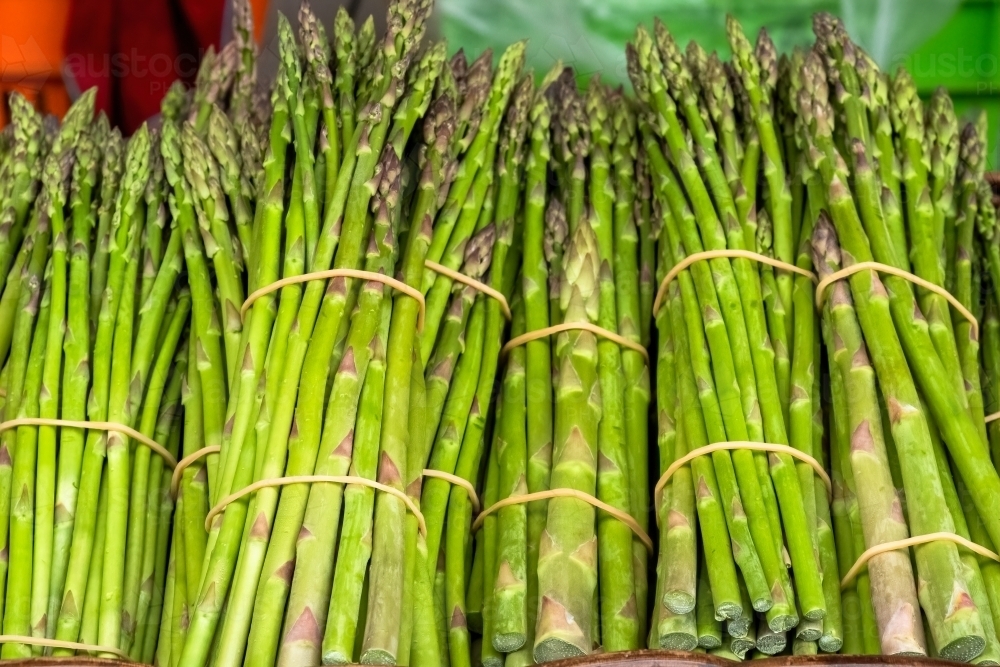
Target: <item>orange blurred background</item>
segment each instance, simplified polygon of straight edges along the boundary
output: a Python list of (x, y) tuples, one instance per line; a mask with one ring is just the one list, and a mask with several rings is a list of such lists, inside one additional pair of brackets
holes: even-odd
[[(71, 0), (0, 0), (0, 16), (4, 17), (0, 25), (0, 94), (5, 102), (9, 91), (16, 90), (47, 112), (62, 116), (69, 104), (69, 97), (61, 79), (59, 67), (63, 57), (63, 41)], [(0, 107), (0, 128), (7, 123), (8, 111), (4, 102)]]

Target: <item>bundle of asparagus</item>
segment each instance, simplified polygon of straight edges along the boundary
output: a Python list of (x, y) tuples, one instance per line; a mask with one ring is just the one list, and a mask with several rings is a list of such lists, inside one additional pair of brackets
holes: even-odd
[[(992, 203), (982, 193), (982, 129), (968, 123), (961, 131), (948, 96), (940, 90), (924, 108), (905, 69), (889, 79), (849, 40), (838, 22), (823, 14), (816, 19), (817, 46), (801, 59), (802, 84), (797, 102), (813, 172), (826, 195), (831, 220), (822, 219), (812, 239), (820, 273), (871, 260), (910, 272), (927, 282), (918, 289), (898, 276), (862, 270), (833, 285), (826, 314), (832, 373), (840, 375), (832, 384), (844, 435), (837, 444), (845, 483), (859, 510), (850, 530), (861, 533), (860, 548), (929, 533), (954, 533), (992, 551), (998, 535), (995, 508), (998, 477), (990, 460), (979, 373), (978, 326), (965, 315), (979, 309), (973, 274), (993, 241), (976, 248), (973, 241), (978, 227), (984, 240), (993, 238)], [(927, 654), (986, 663), (997, 661), (997, 567), (950, 542), (936, 540), (914, 548), (914, 571), (902, 553), (889, 553), (871, 559), (866, 585), (857, 587), (863, 611), (871, 603), (875, 624), (861, 635), (875, 635), (883, 653)], [(950, 308), (945, 294), (932, 287), (949, 289), (958, 308)], [(845, 127), (833, 120), (838, 113), (849, 119)], [(871, 626), (871, 613), (861, 617)]]
[[(514, 175), (501, 175), (495, 209), (508, 217), (494, 223), (494, 165), (501, 122), (523, 59), (523, 45), (512, 46), (501, 60), (491, 88), (489, 56), (469, 66), (461, 56), (445, 67), (443, 44), (419, 50), (429, 3), (405, 1), (390, 6), (387, 35), (376, 43), (371, 21), (356, 32), (346, 12), (339, 15), (335, 31), (335, 62), (324, 31), (305, 4), (300, 12), (298, 41), (284, 17), (279, 23), (281, 65), (272, 97), (271, 130), (248, 257), (250, 299), (242, 306), (223, 289), (228, 263), (216, 243), (205, 243), (196, 264), (211, 256), (225, 331), (234, 315), (245, 317), (223, 359), (242, 359), (232, 373), (216, 483), (208, 476), (213, 508), (202, 559), (186, 557), (190, 625), (182, 604), (176, 604), (171, 639), (161, 642), (160, 662), (187, 664), (291, 664), (362, 661), (404, 665), (412, 658), (437, 663), (440, 647), (434, 621), (428, 544), (434, 523), (407, 510), (419, 504), (421, 479), (449, 391), (445, 366), (478, 357), (464, 342), (467, 308), (479, 313), (482, 372), (479, 414), (472, 414), (464, 437), (473, 447), (482, 436), (489, 406), (504, 321), (501, 311), (459, 283), (449, 306), (452, 278), (425, 270), (425, 259), (479, 278), (493, 265), (488, 283), (509, 294), (505, 257), (513, 239), (513, 211), (519, 190)], [(361, 483), (344, 484), (346, 475), (373, 481), (382, 494)], [(408, 141), (421, 118), (423, 138), (414, 149)], [(206, 430), (209, 393), (202, 381)], [(184, 536), (197, 524), (185, 517)], [(425, 382), (424, 364), (435, 361)], [(210, 312), (206, 334), (214, 333)], [(211, 396), (218, 411), (220, 392)]]
[[(640, 28), (628, 50), (630, 75), (644, 108), (640, 122), (661, 229), (658, 276), (665, 287), (656, 316), (659, 337), (657, 388), (661, 474), (677, 459), (657, 501), (661, 538), (651, 646), (716, 650), (742, 658), (751, 648), (773, 655), (792, 643), (786, 633), (803, 642), (801, 650), (838, 651), (842, 642), (840, 598), (826, 490), (806, 460), (818, 458), (822, 434), (815, 372), (818, 342), (809, 276), (811, 261), (807, 243), (820, 202), (807, 201), (788, 184), (802, 178), (794, 143), (786, 141), (779, 63), (765, 31), (752, 48), (734, 21), (729, 25), (734, 57), (728, 64), (692, 45), (682, 54), (663, 24), (657, 22), (654, 36)], [(709, 444), (730, 442), (745, 443), (688, 459), (686, 455)], [(744, 448), (751, 443), (785, 446), (765, 453)], [(798, 460), (789, 455), (789, 445), (805, 456)], [(768, 257), (781, 262), (777, 270), (766, 263)], [(701, 556), (695, 523), (700, 523)], [(715, 256), (691, 257), (712, 250)]]
[[(525, 664), (590, 653), (598, 645), (609, 651), (640, 647), (647, 623), (646, 526), (648, 515), (646, 456), (649, 379), (640, 332), (648, 328), (652, 297), (650, 210), (637, 200), (634, 106), (628, 98), (593, 79), (584, 96), (577, 91), (574, 71), (557, 66), (534, 92), (530, 86), (518, 87), (508, 120), (511, 131), (527, 117), (524, 203), (523, 260), (513, 307), (512, 341), (507, 350), (492, 446), (484, 457), (483, 512), (474, 524), (478, 530), (470, 564), (464, 556), (467, 541), (451, 539), (456, 498), (464, 502), (459, 489), (453, 489), (446, 549), (447, 599), (452, 663), (469, 664), (467, 621), (479, 635), (477, 657), (484, 664)], [(506, 160), (507, 173), (516, 179), (517, 162)], [(550, 490), (555, 496), (528, 496)]]
[(190, 293), (181, 277), (181, 238), (165, 215), (158, 133), (142, 128), (126, 144), (102, 115), (94, 120), (94, 90), (78, 98), (61, 125), (46, 125), (22, 97), (12, 96), (14, 145), (3, 170), (4, 259), (2, 384), (3, 388), (0, 495), (3, 566), (0, 570), (5, 658), (37, 656), (55, 646), (55, 655), (73, 655), (73, 645), (99, 646), (107, 654), (151, 662), (156, 647), (173, 502), (169, 492), (170, 473), (180, 445), (179, 399), (186, 366)]

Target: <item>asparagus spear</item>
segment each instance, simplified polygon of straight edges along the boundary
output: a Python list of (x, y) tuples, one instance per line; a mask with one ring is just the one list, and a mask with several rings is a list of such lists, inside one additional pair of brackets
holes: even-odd
[[(484, 635), (496, 651), (507, 653), (520, 649), (527, 639), (527, 506), (523, 503), (500, 508), (497, 518), (497, 565), (491, 612), (492, 628), (488, 628), (484, 618)], [(520, 346), (511, 351), (507, 361), (500, 397), (500, 416), (497, 423), (496, 454), (500, 473), (498, 482), (500, 499), (527, 493), (526, 469), (527, 461), (525, 348)], [(525, 331), (523, 305), (516, 312), (511, 334), (515, 336)]]
[[(660, 526), (666, 526), (666, 537), (661, 542), (660, 559), (658, 563), (657, 592), (654, 600), (656, 612), (655, 641), (649, 644), (663, 648), (693, 648), (692, 643), (701, 644), (699, 622), (704, 624), (695, 605), (700, 602), (715, 620), (715, 612), (706, 568), (702, 567), (703, 590), (697, 590), (695, 580), (698, 572), (694, 509), (697, 504), (706, 508), (706, 513), (714, 499), (704, 484), (696, 498), (692, 477), (693, 470), (706, 471), (707, 460), (701, 459), (694, 465), (680, 468), (663, 496), (669, 499), (660, 509)], [(669, 418), (661, 412), (661, 429), (674, 428), (674, 453), (665, 450), (670, 444), (667, 437), (661, 445), (661, 473), (672, 460), (689, 452), (689, 439), (686, 434), (687, 423), (694, 428), (692, 434), (696, 442), (702, 432), (693, 412), (689, 419), (684, 411), (685, 403), (692, 408), (688, 370), (679, 364), (689, 364), (689, 351), (678, 347), (687, 345), (686, 333), (679, 331), (677, 336), (669, 336), (669, 341), (664, 343), (666, 356), (676, 352), (673, 359), (661, 354), (662, 365), (657, 369), (663, 385), (669, 382), (665, 375), (674, 373), (673, 387), (664, 387), (664, 401), (670, 401), (671, 393), (676, 394), (672, 402), (673, 417)], [(673, 286), (667, 306), (674, 324), (680, 324), (681, 314), (677, 287)], [(665, 313), (660, 332), (673, 334)], [(734, 581), (735, 570), (730, 560), (729, 565)], [(692, 636), (692, 621), (696, 627)]]
[[(53, 239), (46, 289), (50, 290), (49, 319), (46, 333), (40, 393), (37, 399), (37, 416), (50, 419), (58, 418), (62, 376), (62, 353), (67, 301), (68, 263), (67, 257), (69, 232), (65, 212), (75, 153), (75, 145), (81, 128), (77, 127), (77, 136), (69, 136), (60, 153), (53, 152), (46, 161), (42, 181), (52, 229)], [(57, 436), (55, 427), (37, 427), (37, 468), (34, 492), (35, 505), (34, 518), (35, 524), (32, 538), (33, 560), (30, 572), (30, 619), (33, 636), (47, 636), (50, 576), (52, 572), (54, 505), (57, 470)], [(62, 139), (66, 130), (73, 131), (74, 119), (70, 118), (60, 134)], [(12, 569), (11, 579), (27, 575)]]
[[(322, 647), (325, 664), (336, 664), (353, 660), (355, 640), (358, 633), (365, 575), (364, 570), (371, 556), (370, 540), (375, 492), (365, 487), (351, 486), (344, 490), (345, 522), (337, 564), (337, 573), (333, 574), (333, 590)], [(355, 428), (353, 462), (354, 473), (374, 479), (376, 474), (378, 437), (380, 432), (385, 371), (385, 347), (391, 315), (391, 299), (384, 299), (380, 314), (379, 328), (361, 397), (363, 409)], [(297, 601), (293, 597), (290, 606)]]
[[(594, 508), (578, 499), (556, 498), (549, 501), (547, 522), (540, 549), (538, 564), (539, 607), (534, 650), (536, 660), (541, 661), (590, 653), (591, 645), (592, 596), (596, 584), (596, 536), (594, 530)], [(556, 386), (555, 428), (551, 488), (575, 488), (592, 495), (596, 492), (596, 453), (598, 441), (599, 397), (597, 370), (597, 343), (593, 334), (579, 330), (560, 334), (557, 346), (561, 351)], [(596, 320), (600, 300), (599, 283), (599, 259), (596, 239), (588, 219), (578, 222), (567, 249), (560, 299), (566, 322), (592, 322)], [(580, 558), (581, 553), (590, 553), (588, 558)]]
[[(12, 479), (12, 492), (18, 500), (11, 505), (9, 543), (10, 580), (6, 590), (4, 634), (31, 636), (30, 619), (33, 531), (36, 487), (34, 475), (38, 452), (38, 429), (32, 425), (16, 429), (17, 454)], [(52, 284), (47, 280), (44, 287), (40, 286), (26, 295), (30, 300), (22, 313), (34, 319), (37, 312), (37, 324), (31, 337), (31, 346), (24, 379), (24, 396), (17, 413), (19, 417), (37, 417), (39, 413), (39, 394), (41, 387), (46, 351)], [(5, 643), (0, 654), (5, 659), (32, 657), (35, 647), (24, 644)]]
[[(10, 264), (24, 232), (30, 207), (34, 201), (38, 191), (45, 146), (42, 134), (42, 119), (31, 104), (20, 93), (14, 92), (9, 99), (14, 142), (10, 157), (10, 165), (7, 177), (10, 184), (6, 194), (4, 208), (11, 207), (13, 215), (5, 220), (0, 230), (0, 280), (6, 280)], [(0, 290), (5, 285), (0, 282)], [(9, 215), (5, 209), (4, 216)]]
[[(86, 415), (86, 400), (90, 382), (90, 328), (89, 293), (91, 281), (90, 260), (90, 238), (95, 220), (91, 210), (93, 196), (100, 168), (99, 159), (103, 146), (96, 145), (93, 139), (101, 137), (100, 130), (81, 133), (76, 153), (70, 206), (72, 213), (70, 240), (69, 289), (65, 341), (65, 364), (63, 376), (62, 418), (72, 420), (84, 420)], [(58, 469), (55, 502), (57, 508), (53, 530), (53, 558), (47, 617), (53, 635), (65, 580), (77, 504), (79, 480), (86, 434), (80, 429), (63, 428), (60, 435)]]

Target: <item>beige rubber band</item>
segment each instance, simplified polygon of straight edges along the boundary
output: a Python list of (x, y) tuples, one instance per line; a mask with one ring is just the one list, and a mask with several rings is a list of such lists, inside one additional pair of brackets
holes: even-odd
[(871, 558), (884, 553), (932, 542), (941, 541), (949, 541), (966, 548), (984, 557), (1000, 562), (1000, 555), (995, 553), (956, 534), (945, 532), (937, 532), (911, 537), (906, 539), (887, 542), (869, 548), (861, 555), (843, 578), (840, 585), (842, 590), (848, 586)]
[(174, 469), (171, 480), (170, 488), (173, 499), (176, 499), (178, 494), (182, 474), (185, 469), (202, 458), (221, 451), (221, 447), (217, 445), (205, 447), (185, 457), (179, 461)]
[(649, 553), (653, 553), (654, 549), (652, 540), (630, 514), (621, 511), (584, 492), (575, 489), (565, 488), (558, 488), (543, 491), (508, 497), (492, 505), (479, 514), (472, 525), (472, 532), (478, 531), (487, 516), (505, 507), (541, 500), (563, 497), (575, 498), (602, 510), (629, 527), (632, 531), (643, 543)]
[(505, 357), (510, 350), (514, 348), (535, 340), (543, 338), (559, 333), (572, 330), (582, 330), (587, 331), (616, 343), (622, 346), (627, 347), (641, 354), (648, 365), (650, 360), (648, 351), (640, 344), (630, 340), (614, 332), (610, 331), (588, 322), (567, 322), (561, 324), (525, 333), (512, 339), (505, 344), (501, 351), (501, 358)]
[(298, 484), (331, 483), (348, 485), (353, 484), (365, 486), (390, 494), (402, 500), (409, 510), (416, 517), (421, 534), (426, 535), (426, 526), (424, 518), (419, 508), (410, 497), (401, 491), (367, 478), (354, 476), (305, 475), (260, 480), (240, 490), (225, 497), (208, 512), (205, 521), (205, 530), (210, 532), (212, 520), (231, 503), (264, 488), (277, 487)]
[(445, 276), (453, 280), (469, 286), (482, 293), (498, 301), (507, 321), (512, 320), (512, 314), (507, 300), (501, 292), (479, 281), (459, 272), (435, 262), (429, 260), (425, 260), (425, 267), (437, 273)]
[(96, 645), (36, 637), (13, 635), (0, 635), (0, 645), (4, 644), (13, 643), (78, 651), (110, 654), (114, 655), (127, 662), (133, 662), (129, 655), (120, 649)]
[[(694, 449), (672, 463), (661, 476), (654, 488), (654, 499), (656, 508), (661, 502), (663, 489), (673, 474), (678, 470), (700, 456), (707, 455), (718, 451), (743, 450), (783, 453), (810, 465), (823, 482), (827, 489), (828, 497), (832, 499), (832, 480), (818, 460), (790, 446), (777, 444), (746, 441), (731, 441), (714, 443)], [(659, 511), (655, 515), (659, 526)]]
[(984, 420), (986, 424), (999, 419), (1000, 419), (1000, 412), (996, 412), (986, 416)]
[(933, 292), (946, 299), (952, 307), (971, 323), (977, 339), (979, 335), (979, 326), (975, 316), (954, 297), (950, 292), (939, 286), (904, 270), (892, 266), (870, 261), (866, 261), (851, 265), (832, 274), (820, 281), (816, 288), (815, 296), (817, 309), (822, 309), (825, 299), (825, 291), (832, 283), (865, 270), (872, 270), (902, 278), (918, 286)]
[(429, 477), (441, 479), (464, 489), (472, 503), (474, 511), (478, 513), (481, 508), (480, 500), (473, 485), (465, 479), (443, 471), (431, 469), (424, 469), (422, 473), (424, 477)]
[(63, 427), (114, 432), (124, 434), (146, 446), (162, 458), (172, 469), (177, 467), (177, 459), (158, 443), (134, 429), (122, 424), (100, 421), (83, 421), (41, 418), (18, 418), (0, 423), (0, 432), (2, 432), (23, 426), (42, 426)]
[(424, 325), (425, 309), (425, 300), (423, 294), (419, 290), (385, 274), (352, 269), (332, 269), (323, 271), (313, 272), (284, 278), (260, 288), (249, 295), (241, 307), (241, 319), (245, 318), (246, 311), (260, 298), (283, 287), (318, 280), (324, 280), (337, 277), (345, 277), (380, 282), (389, 286), (419, 302), (420, 308), (418, 323), (418, 330), (422, 330)]
[(810, 279), (814, 282), (818, 282), (818, 277), (812, 272), (807, 270), (758, 253), (745, 250), (729, 249), (705, 251), (689, 255), (673, 266), (661, 282), (655, 298), (652, 311), (655, 316), (659, 311), (668, 286), (681, 272), (697, 262), (711, 259), (734, 258), (746, 259), (769, 265), (776, 268), (796, 273)]

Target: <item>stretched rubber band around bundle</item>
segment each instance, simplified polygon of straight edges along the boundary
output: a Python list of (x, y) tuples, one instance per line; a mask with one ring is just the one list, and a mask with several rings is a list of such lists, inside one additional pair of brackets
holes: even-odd
[(480, 500), (473, 485), (463, 478), (443, 471), (431, 469), (424, 469), (422, 473), (424, 477), (429, 477), (441, 479), (446, 481), (453, 485), (458, 486), (465, 490), (469, 498), (472, 503), (474, 512), (479, 512), (481, 508)]
[(984, 420), (987, 424), (993, 421), (1000, 419), (1000, 412), (996, 412), (986, 416)]
[(528, 332), (512, 339), (505, 344), (501, 351), (501, 358), (505, 357), (510, 350), (514, 348), (535, 340), (543, 338), (562, 332), (573, 330), (584, 330), (640, 353), (648, 365), (650, 360), (648, 351), (639, 343), (628, 339), (616, 333), (603, 328), (589, 322), (567, 322), (556, 325)]
[(970, 322), (977, 338), (979, 334), (979, 327), (978, 322), (974, 315), (949, 292), (943, 288), (920, 277), (896, 267), (871, 261), (857, 263), (842, 269), (828, 276), (820, 281), (816, 288), (815, 296), (817, 309), (822, 309), (825, 301), (825, 292), (830, 285), (853, 274), (866, 270), (872, 270), (902, 278), (916, 285), (934, 293), (946, 299), (952, 307)]
[(478, 530), (487, 516), (505, 507), (541, 500), (563, 497), (574, 498), (587, 503), (609, 514), (614, 518), (628, 526), (632, 531), (643, 543), (649, 553), (653, 553), (654, 549), (652, 540), (630, 514), (621, 511), (582, 491), (568, 488), (557, 488), (537, 492), (513, 496), (501, 500), (487, 508), (478, 515), (472, 526), (473, 533)]
[(796, 273), (810, 279), (814, 282), (819, 282), (817, 276), (812, 272), (797, 266), (757, 253), (745, 250), (733, 249), (721, 249), (696, 253), (689, 255), (673, 266), (661, 282), (654, 301), (652, 311), (655, 317), (661, 306), (668, 286), (681, 272), (697, 262), (714, 259), (732, 259), (739, 258), (751, 260), (784, 270)]
[(420, 309), (418, 321), (418, 330), (422, 330), (424, 325), (425, 311), (425, 300), (423, 294), (417, 289), (401, 281), (381, 273), (351, 269), (333, 269), (286, 277), (257, 289), (247, 297), (241, 308), (241, 319), (245, 318), (246, 313), (256, 300), (270, 293), (290, 285), (339, 277), (345, 277), (371, 281), (381, 282), (414, 299), (419, 303)]
[(956, 534), (945, 532), (937, 532), (922, 535), (914, 536), (901, 540), (891, 541), (876, 545), (863, 552), (841, 581), (840, 586), (842, 590), (848, 586), (871, 558), (888, 552), (937, 541), (949, 541), (966, 548), (981, 556), (1000, 562), (1000, 555), (995, 553)]
[(437, 273), (445, 276), (457, 282), (467, 285), (499, 302), (500, 307), (509, 322), (512, 318), (512, 314), (507, 300), (502, 293), (486, 284), (440, 264), (429, 260), (425, 260), (425, 267)]
[(42, 418), (18, 418), (0, 423), (0, 432), (2, 432), (24, 426), (45, 426), (75, 428), (91, 430), (96, 430), (121, 433), (141, 443), (158, 455), (173, 469), (177, 467), (177, 460), (171, 453), (158, 443), (134, 429), (128, 426), (111, 422), (97, 421), (84, 421)]
[(210, 532), (212, 520), (230, 504), (263, 488), (278, 487), (297, 484), (331, 483), (347, 485), (355, 484), (369, 487), (397, 497), (404, 503), (417, 520), (419, 529), (422, 534), (426, 535), (426, 526), (424, 518), (419, 508), (408, 495), (401, 491), (368, 478), (352, 476), (316, 475), (302, 475), (259, 480), (240, 490), (227, 496), (218, 502), (208, 513), (205, 519), (205, 530)]
[(120, 649), (97, 645), (36, 637), (4, 634), (0, 636), (0, 645), (13, 643), (85, 652), (111, 654), (127, 662), (134, 662), (129, 655)]
[(182, 474), (185, 469), (200, 459), (212, 454), (221, 452), (221, 447), (217, 445), (213, 445), (198, 450), (180, 460), (175, 467), (172, 475), (170, 488), (172, 497), (176, 499), (177, 497)]
[[(810, 465), (826, 486), (828, 497), (832, 498), (832, 481), (829, 475), (817, 459), (799, 450), (787, 445), (746, 441), (731, 441), (714, 443), (694, 449), (672, 463), (661, 476), (654, 488), (654, 500), (656, 508), (660, 505), (663, 488), (675, 472), (696, 458), (719, 451), (744, 450), (783, 453)], [(659, 513), (655, 512), (657, 523), (659, 523)]]

